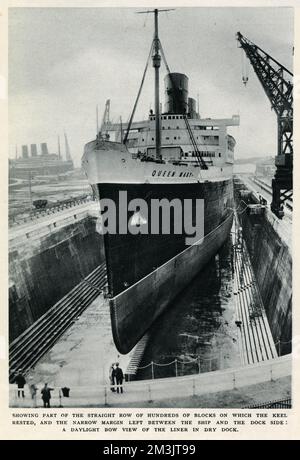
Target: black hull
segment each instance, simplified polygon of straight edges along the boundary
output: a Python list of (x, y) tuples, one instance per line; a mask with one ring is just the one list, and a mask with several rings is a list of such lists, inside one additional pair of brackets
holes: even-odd
[(232, 215), (225, 219), (222, 224), (206, 236), (202, 244), (191, 246), (170, 260), (122, 293), (110, 300), (110, 307), (112, 330), (115, 344), (120, 353), (126, 354), (134, 347), (153, 323), (181, 291), (189, 285), (191, 281), (205, 265), (216, 253), (224, 243), (229, 235), (232, 224)]
[[(200, 245), (186, 246), (186, 235), (133, 235), (105, 234), (104, 239), (107, 267), (113, 337), (117, 348), (122, 353), (128, 353), (172, 300), (183, 290), (224, 243), (231, 229), (233, 200), (232, 179), (222, 181), (188, 184), (98, 184), (99, 198), (109, 198), (118, 204), (118, 191), (126, 191), (128, 195), (128, 201), (137, 198), (143, 198), (149, 203), (151, 198), (172, 200), (176, 198), (185, 199), (204, 199), (204, 232), (205, 236)], [(133, 215), (129, 213), (128, 220)]]
[[(104, 242), (107, 266), (109, 292), (110, 296), (116, 296), (166, 262), (187, 248), (186, 243), (187, 234), (162, 234), (161, 226), (158, 235), (149, 234), (145, 235), (119, 234), (120, 229), (117, 222), (116, 234), (109, 233), (104, 235)], [(208, 234), (217, 227), (230, 214), (233, 203), (232, 180), (225, 181), (185, 184), (102, 184), (98, 186), (98, 194), (101, 199), (111, 199), (116, 205), (117, 217), (119, 213), (119, 192), (127, 192), (127, 201), (139, 198), (145, 200), (149, 208), (152, 199), (166, 199), (170, 201), (178, 198), (182, 202), (186, 199), (193, 199), (193, 214), (195, 214), (195, 199), (204, 199), (204, 235)], [(147, 224), (149, 230), (151, 225), (151, 215), (147, 215)], [(127, 223), (132, 216), (134, 212), (128, 212), (126, 216)], [(174, 223), (174, 217), (171, 212), (171, 231)]]

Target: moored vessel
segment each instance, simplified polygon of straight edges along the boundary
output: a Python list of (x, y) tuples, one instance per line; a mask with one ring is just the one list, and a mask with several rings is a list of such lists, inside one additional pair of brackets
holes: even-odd
[[(201, 118), (194, 99), (188, 96), (188, 77), (184, 74), (171, 72), (167, 64), (158, 35), (158, 10), (154, 10), (155, 33), (148, 60), (151, 56), (155, 73), (155, 111), (150, 110), (149, 119), (139, 122), (133, 122), (137, 99), (128, 124), (111, 124), (107, 118), (96, 138), (85, 146), (82, 164), (95, 193), (101, 201), (102, 217), (99, 221), (99, 228), (103, 232), (108, 278), (108, 294), (110, 304), (112, 328), (115, 344), (121, 353), (128, 353), (167, 306), (187, 285), (224, 243), (230, 231), (233, 214), (233, 189), (232, 174), (235, 139), (227, 133), (227, 127), (239, 124), (239, 116), (226, 119)], [(162, 56), (168, 72), (165, 78), (165, 111), (160, 110), (159, 89), (159, 71)], [(110, 202), (115, 206), (109, 211)]]

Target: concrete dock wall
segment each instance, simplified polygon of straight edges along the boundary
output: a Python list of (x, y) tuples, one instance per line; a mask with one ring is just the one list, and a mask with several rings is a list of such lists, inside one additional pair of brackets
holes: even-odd
[[(253, 269), (259, 289), (262, 300), (265, 307), (274, 342), (281, 344), (277, 348), (280, 355), (291, 352), (292, 326), (292, 253), (289, 235), (282, 232), (282, 228), (286, 230), (285, 226), (283, 222), (279, 222), (269, 209), (265, 209), (264, 215), (251, 215), (245, 210), (246, 206), (241, 197), (240, 193), (237, 189), (235, 194), (239, 220), (243, 230), (243, 234), (250, 256)], [(249, 196), (250, 201), (255, 202), (255, 197)]]
[(46, 234), (41, 231), (41, 235), (26, 239), (26, 243), (20, 241), (19, 245), (15, 244), (9, 249), (9, 332), (10, 342), (26, 329), (100, 264), (104, 259), (102, 239), (95, 229), (96, 217), (86, 217), (81, 220), (65, 226)]

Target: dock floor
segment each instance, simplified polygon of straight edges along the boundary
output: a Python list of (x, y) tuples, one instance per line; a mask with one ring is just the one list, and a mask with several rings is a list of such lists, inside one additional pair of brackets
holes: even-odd
[[(223, 371), (214, 371), (203, 374), (194, 375), (183, 377), (176, 377), (124, 383), (124, 394), (110, 392), (110, 386), (94, 388), (90, 386), (71, 387), (69, 397), (59, 397), (60, 389), (56, 387), (53, 391), (51, 402), (51, 407), (67, 407), (71, 408), (88, 407), (93, 408), (102, 407), (231, 407), (231, 408), (289, 398), (291, 394), (291, 356), (287, 355), (276, 359), (259, 363)], [(17, 392), (16, 385), (10, 385), (10, 407), (42, 407), (43, 403), (41, 399), (40, 389), (37, 393), (36, 401), (31, 399), (29, 390), (25, 387), (25, 398), (17, 398)]]
[(67, 387), (82, 386), (94, 388), (109, 382), (109, 371), (110, 365), (114, 362), (119, 362), (121, 368), (125, 371), (132, 355), (120, 355), (116, 349), (113, 340), (110, 322), (110, 315), (108, 303), (101, 294), (90, 305), (35, 366), (28, 374), (27, 380), (35, 384), (39, 387), (46, 382), (51, 386), (56, 387)]

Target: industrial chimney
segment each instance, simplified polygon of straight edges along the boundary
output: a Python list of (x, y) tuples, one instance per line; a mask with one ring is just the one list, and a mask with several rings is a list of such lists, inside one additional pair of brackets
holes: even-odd
[(28, 159), (29, 155), (28, 150), (28, 146), (26, 145), (22, 145), (22, 155), (23, 159)]
[(33, 157), (37, 157), (37, 145), (35, 144), (31, 144), (31, 156)]
[(47, 143), (41, 143), (41, 154), (44, 155), (48, 155), (48, 150)]
[(66, 159), (68, 161), (72, 161), (71, 152), (70, 154), (70, 149), (66, 133), (64, 131), (65, 143)]

